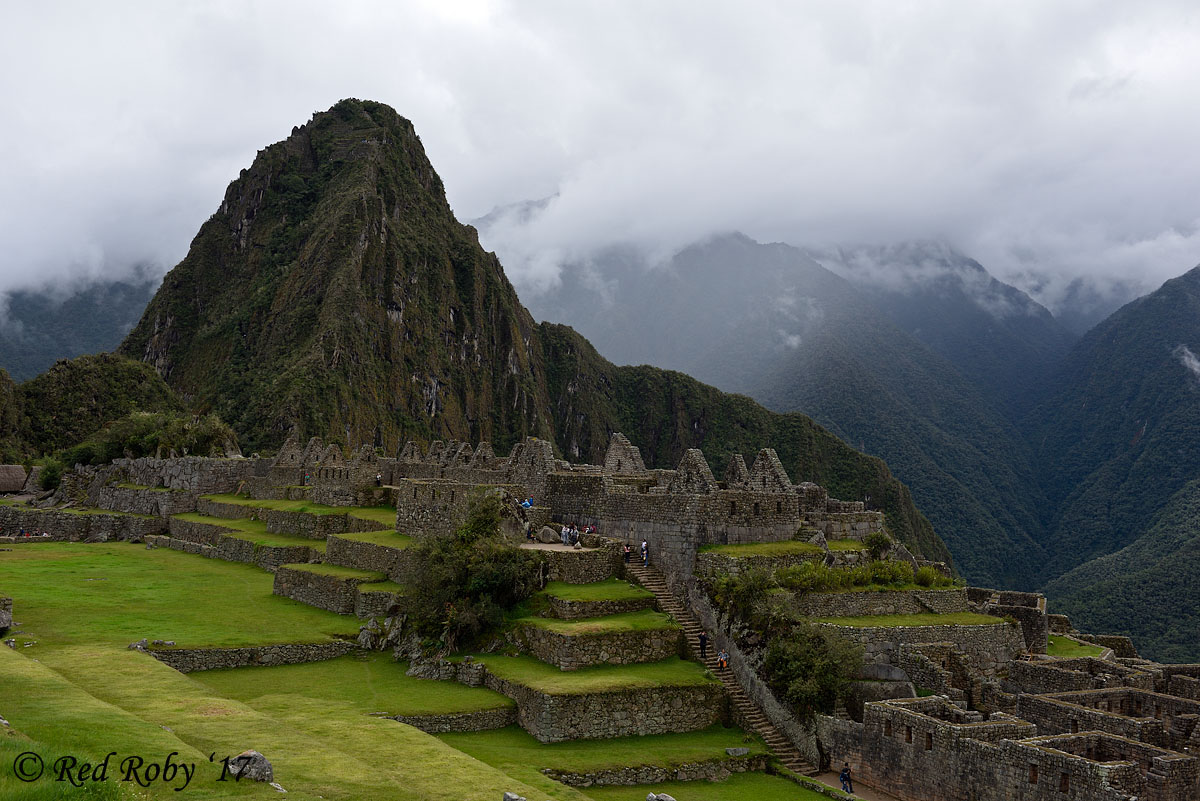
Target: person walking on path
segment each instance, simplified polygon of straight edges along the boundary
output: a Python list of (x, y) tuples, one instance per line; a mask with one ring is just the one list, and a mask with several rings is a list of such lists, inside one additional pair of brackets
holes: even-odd
[(729, 658), (727, 653), (723, 648), (718, 652), (717, 658), (718, 668), (722, 670), (727, 670), (729, 666)]
[(623, 548), (624, 564), (629, 564), (632, 550), (629, 544), (625, 543)]
[(644, 566), (644, 567), (648, 567), (648, 558), (649, 554), (648, 547), (648, 541), (644, 539), (641, 544), (641, 550)]
[(706, 654), (708, 639), (706, 632), (702, 630), (699, 634), (699, 643), (700, 657), (702, 662), (706, 660)]
[(847, 761), (839, 775), (843, 791), (853, 795), (852, 772), (850, 766)]

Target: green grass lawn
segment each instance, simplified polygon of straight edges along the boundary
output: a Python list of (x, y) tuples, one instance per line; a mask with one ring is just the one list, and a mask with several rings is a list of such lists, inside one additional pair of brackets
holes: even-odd
[(827, 541), (827, 546), (830, 551), (841, 552), (861, 551), (866, 550), (866, 546), (860, 541), (851, 539), (844, 539), (842, 540), (833, 540)]
[(1105, 650), (1100, 646), (1080, 644), (1069, 638), (1051, 634), (1049, 638), (1047, 654), (1054, 657), (1066, 658), (1097, 657)]
[(363, 583), (358, 585), (359, 590), (363, 592), (382, 592), (401, 593), (405, 589), (401, 584), (388, 580), (369, 583)]
[(968, 612), (942, 614), (930, 613), (832, 618), (812, 618), (813, 622), (856, 627), (891, 627), (953, 625), (1002, 625), (1007, 623), (1001, 618)]
[(113, 542), (105, 543), (43, 543), (39, 547), (0, 551), (0, 587), (13, 598), (24, 635), (40, 644), (24, 652), (32, 655), (52, 645), (99, 644), (122, 647), (141, 638), (176, 640), (180, 646), (234, 646), (286, 642), (322, 642), (335, 635), (357, 635), (358, 621), (272, 594), (273, 576), (254, 566), (206, 558), (163, 548), (149, 550), (137, 544)]
[(593, 618), (564, 620), (551, 618), (533, 617), (521, 618), (514, 622), (519, 624), (535, 626), (565, 635), (578, 636), (634, 631), (678, 629), (679, 625), (666, 614), (647, 609), (626, 613)]
[[(22, 631), (16, 639), (38, 641), (32, 648), (0, 649), (0, 704), (13, 729), (0, 730), (0, 758), (27, 750), (101, 758), (108, 752), (162, 758), (172, 751), (197, 766), (197, 776), (182, 795), (162, 786), (135, 792), (61, 795), (62, 787), (14, 786), (9, 759), (0, 768), (0, 798), (39, 801), (64, 797), (117, 799), (280, 797), (271, 787), (255, 783), (216, 783), (220, 768), (207, 761), (210, 753), (234, 755), (249, 747), (262, 751), (273, 763), (276, 777), (292, 799), (338, 801), (372, 798), (447, 801), (498, 799), (506, 789), (540, 800), (588, 801), (584, 794), (547, 781), (531, 785), (508, 776), (411, 727), (372, 716), (337, 693), (388, 695), (402, 679), (396, 676), (364, 676), (371, 666), (280, 682), (264, 678), (285, 695), (256, 697), (254, 707), (218, 692), (199, 679), (203, 674), (183, 675), (143, 653), (127, 650), (124, 645), (142, 637), (175, 639), (182, 645), (231, 645), (324, 639), (332, 632), (355, 634), (359, 622), (271, 595), (271, 575), (250, 566), (123, 543), (84, 544), (48, 543), (38, 548), (0, 551), (0, 585), (15, 599)], [(494, 700), (487, 691), (428, 682), (428, 688), (408, 693), (415, 703), (437, 704), (438, 692)]]
[(800, 786), (787, 779), (762, 773), (745, 773), (733, 775), (723, 782), (694, 781), (688, 782), (671, 782), (649, 785), (596, 787), (585, 790), (594, 801), (643, 801), (650, 792), (663, 793), (688, 801), (828, 801), (828, 797)]
[(631, 665), (600, 665), (567, 672), (528, 656), (506, 656), (485, 654), (475, 656), (476, 661), (483, 662), (494, 675), (554, 695), (567, 695), (629, 689), (652, 688), (671, 686), (695, 686), (721, 683), (699, 664), (674, 657), (656, 662)]
[(327, 564), (299, 563), (293, 563), (280, 566), (289, 569), (323, 575), (351, 579), (359, 579), (377, 583), (385, 578), (382, 573), (362, 570), (353, 568)]
[[(736, 728), (727, 728), (717, 725), (704, 730), (689, 733), (635, 736), (601, 740), (588, 740), (542, 744), (518, 726), (482, 732), (441, 734), (439, 738), (453, 747), (509, 774), (530, 781), (544, 768), (583, 772), (627, 766), (653, 765), (667, 768), (690, 762), (728, 759), (725, 748), (747, 747), (754, 754), (766, 753), (767, 749), (761, 740)], [(593, 795), (594, 787), (583, 791)], [(639, 800), (644, 799), (647, 791), (643, 790)]]
[(568, 601), (595, 601), (610, 600), (617, 601), (647, 599), (655, 597), (650, 591), (621, 579), (612, 578), (602, 581), (585, 584), (570, 584), (563, 582), (549, 582), (541, 593)]
[(402, 534), (392, 529), (378, 531), (345, 533), (331, 535), (339, 539), (369, 543), (400, 549), (409, 547), (413, 541), (410, 536)]
[(214, 690), (217, 694), (253, 705), (260, 697), (293, 694), (312, 699), (351, 703), (363, 714), (376, 713), (410, 715), (445, 714), (513, 707), (515, 703), (499, 693), (484, 688), (468, 687), (457, 682), (420, 679), (406, 675), (407, 663), (394, 661), (390, 653), (368, 652), (320, 662), (270, 667), (251, 667), (194, 673), (191, 677)]
[(257, 500), (244, 496), (233, 494), (213, 494), (202, 496), (206, 499), (218, 502), (247, 506), (253, 508), (278, 511), (300, 512), (315, 515), (345, 514), (362, 519), (380, 523), (393, 528), (396, 520), (396, 510), (391, 507), (344, 507), (330, 506), (305, 500)]
[(171, 517), (183, 521), (213, 525), (232, 530), (252, 534), (268, 535), (265, 521), (248, 518), (231, 519), (215, 517), (198, 513), (190, 512), (176, 514)]
[(823, 549), (818, 545), (797, 540), (774, 542), (703, 546), (698, 550), (703, 553), (714, 553), (734, 557), (761, 556), (812, 555), (816, 556), (824, 553)]

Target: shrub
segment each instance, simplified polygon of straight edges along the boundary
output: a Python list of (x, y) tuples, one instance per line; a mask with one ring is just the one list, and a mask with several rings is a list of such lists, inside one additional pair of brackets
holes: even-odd
[(496, 495), (488, 495), (474, 501), (464, 524), (451, 536), (443, 536), (413, 547), (403, 580), (406, 590), (401, 600), (409, 622), (420, 637), (450, 652), (470, 647), (503, 624), (507, 613), (538, 589), (541, 559), (537, 553), (512, 547), (504, 543), (500, 533), (501, 503)]
[(835, 634), (810, 625), (797, 625), (788, 637), (774, 639), (768, 647), (763, 666), (763, 674), (771, 688), (790, 705), (802, 721), (810, 722), (817, 713), (829, 714), (834, 711), (837, 701), (848, 697), (852, 679), (860, 673), (862, 661), (861, 652)]
[(198, 455), (221, 453), (226, 442), (237, 443), (237, 438), (233, 430), (214, 414), (201, 417), (187, 414), (172, 414), (156, 412), (132, 412), (91, 435), (82, 442), (61, 452), (58, 457), (66, 464), (103, 464), (129, 454), (134, 457), (153, 456), (159, 448)]
[(796, 566), (779, 569), (774, 578), (780, 587), (798, 592), (827, 592), (859, 588), (878, 587), (882, 588), (910, 586), (914, 581), (912, 566), (905, 562), (875, 561), (867, 564), (843, 568), (831, 568), (817, 562), (807, 562)]
[(946, 577), (932, 567), (927, 565), (919, 568), (915, 573), (914, 580), (918, 585), (925, 587), (944, 586), (950, 584), (950, 579)]
[(869, 534), (863, 541), (864, 544), (870, 552), (873, 559), (878, 560), (889, 550), (893, 547), (893, 541), (887, 534), (881, 531), (877, 531)]
[(733, 576), (722, 576), (713, 581), (712, 594), (718, 606), (729, 614), (745, 621), (751, 620), (759, 603), (765, 599), (770, 591), (775, 588), (776, 584), (769, 572), (763, 569), (750, 569)]
[(42, 460), (41, 471), (38, 476), (38, 483), (42, 490), (47, 491), (57, 489), (60, 484), (64, 466), (62, 462), (52, 458)]

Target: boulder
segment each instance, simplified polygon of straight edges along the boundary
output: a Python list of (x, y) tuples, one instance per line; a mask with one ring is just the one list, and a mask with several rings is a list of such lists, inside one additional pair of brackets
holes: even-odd
[(549, 526), (543, 526), (537, 533), (536, 537), (539, 542), (548, 544), (561, 543), (561, 538), (560, 533)]
[(749, 754), (749, 749), (745, 747), (734, 747), (725, 749), (726, 754), (730, 756), (737, 757), (745, 756)]
[(148, 639), (144, 638), (127, 646), (127, 650), (132, 650), (147, 651)]
[(510, 792), (505, 792), (502, 797), (502, 801), (526, 801), (525, 797), (518, 796), (517, 794)]
[(265, 756), (256, 750), (246, 750), (230, 760), (230, 771), (238, 779), (244, 778), (261, 782), (273, 782), (273, 768)]

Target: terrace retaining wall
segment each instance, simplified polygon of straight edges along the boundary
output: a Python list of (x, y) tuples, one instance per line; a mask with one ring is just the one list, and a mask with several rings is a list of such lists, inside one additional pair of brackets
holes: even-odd
[(227, 648), (148, 648), (147, 653), (182, 673), (187, 673), (215, 669), (261, 666), (273, 666), (322, 661), (339, 657), (360, 648), (353, 642), (339, 640), (326, 643), (297, 643)]
[(513, 706), (501, 708), (459, 713), (420, 715), (381, 715), (381, 717), (401, 722), (431, 734), (483, 731), (504, 728), (517, 723), (517, 709)]
[(670, 782), (699, 781), (721, 781), (736, 773), (766, 771), (767, 755), (756, 755), (686, 763), (670, 767), (650, 765), (633, 766), (581, 773), (543, 769), (544, 774), (555, 780), (574, 787), (612, 786), (629, 786)]
[(513, 636), (519, 645), (541, 661), (557, 666), (560, 670), (570, 671), (589, 666), (604, 664), (633, 664), (657, 661), (681, 654), (681, 633), (677, 628), (573, 635), (553, 631), (534, 624), (521, 627)]
[(0, 506), (0, 529), (5, 537), (13, 537), (15, 542), (20, 540), (20, 529), (24, 528), (27, 533), (47, 531), (51, 536), (47, 539), (59, 541), (102, 542), (112, 540), (141, 542), (146, 535), (162, 533), (166, 530), (166, 522), (160, 518), (150, 518), (110, 512), (73, 513), (58, 509), (43, 509), (15, 506)]

